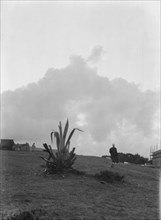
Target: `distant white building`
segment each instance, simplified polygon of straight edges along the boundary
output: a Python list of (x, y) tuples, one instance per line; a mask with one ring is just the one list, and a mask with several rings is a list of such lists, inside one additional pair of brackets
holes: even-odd
[(155, 167), (161, 167), (161, 149), (159, 150), (158, 150), (152, 153), (152, 165)]

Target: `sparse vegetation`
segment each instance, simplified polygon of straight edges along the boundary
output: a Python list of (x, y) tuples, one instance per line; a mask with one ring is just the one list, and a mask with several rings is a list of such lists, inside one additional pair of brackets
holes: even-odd
[(34, 210), (19, 211), (19, 212), (7, 217), (7, 220), (39, 220), (41, 219), (50, 220), (50, 218), (48, 218), (48, 214), (45, 210), (39, 209), (32, 209)]
[[(0, 219), (7, 220), (7, 217), (15, 217), (21, 213), (28, 211), (33, 214), (33, 209), (37, 210), (34, 214), (34, 217), (37, 216), (37, 220), (50, 220), (54, 219), (69, 220), (77, 219), (88, 220), (99, 220), (103, 219), (118, 220), (127, 220), (131, 219), (136, 220), (140, 219), (153, 220), (151, 219), (159, 220), (159, 195), (158, 191), (160, 172), (159, 174), (159, 169), (154, 169), (144, 166), (140, 166), (133, 164), (126, 165), (121, 163), (116, 164), (114, 168), (111, 168), (111, 161), (99, 157), (89, 156), (80, 156), (78, 155), (72, 168), (85, 172), (85, 175), (71, 175), (65, 174), (66, 179), (58, 176), (60, 175), (52, 175), (46, 176), (42, 175), (42, 172), (40, 156), (46, 157), (47, 152), (36, 152), (10, 151), (0, 151), (3, 166), (0, 166), (0, 170), (2, 178), (0, 178), (1, 188), (1, 200)], [(100, 184), (101, 180), (92, 177), (97, 173), (99, 173), (103, 170), (107, 170), (117, 172), (121, 175), (126, 176), (126, 180), (124, 184), (114, 184), (108, 183), (104, 184)], [(41, 213), (37, 209), (42, 209)]]
[(53, 152), (53, 150), (50, 145), (44, 144), (45, 151), (49, 154), (49, 157), (48, 158), (40, 157), (46, 162), (46, 166), (45, 173), (50, 173), (50, 174), (54, 173), (63, 172), (66, 170), (72, 169), (72, 165), (73, 165), (76, 159), (76, 154), (74, 153), (75, 149), (74, 147), (70, 152), (70, 142), (75, 130), (82, 131), (81, 129), (75, 128), (72, 130), (67, 139), (68, 128), (69, 130), (69, 123), (67, 119), (67, 121), (63, 132), (61, 121), (60, 123), (58, 127), (59, 127), (59, 131), (54, 131), (54, 129), (51, 133), (51, 143), (53, 143), (53, 135), (56, 141), (56, 145), (57, 149), (56, 152)]
[(94, 176), (101, 181), (109, 182), (111, 183), (115, 182), (119, 182), (123, 181), (124, 178), (125, 177), (116, 172), (105, 170), (104, 171), (100, 171), (100, 172), (95, 174)]
[(124, 154), (126, 153), (118, 153), (119, 161), (122, 162), (127, 162), (135, 164), (144, 164), (148, 162), (148, 158), (143, 157), (138, 154), (134, 154), (136, 155), (129, 153)]

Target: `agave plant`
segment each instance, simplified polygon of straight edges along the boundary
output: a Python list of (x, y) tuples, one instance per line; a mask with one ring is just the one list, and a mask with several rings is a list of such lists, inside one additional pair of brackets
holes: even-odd
[(59, 129), (59, 131), (54, 131), (54, 129), (51, 133), (51, 143), (53, 143), (53, 137), (55, 138), (57, 150), (56, 152), (53, 152), (53, 150), (50, 145), (44, 144), (43, 145), (45, 149), (46, 152), (48, 152), (49, 156), (48, 158), (41, 157), (45, 162), (46, 160), (46, 168), (45, 172), (50, 173), (54, 173), (68, 169), (71, 169), (76, 159), (76, 154), (74, 153), (75, 149), (74, 147), (70, 152), (70, 142), (75, 130), (82, 131), (81, 129), (75, 128), (71, 131), (68, 137), (67, 136), (69, 126), (69, 122), (68, 119), (66, 123), (63, 131), (62, 126), (61, 122), (60, 122), (58, 127)]

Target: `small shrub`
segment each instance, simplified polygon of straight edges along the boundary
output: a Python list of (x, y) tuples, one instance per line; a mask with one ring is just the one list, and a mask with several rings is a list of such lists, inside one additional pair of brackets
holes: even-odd
[(47, 212), (41, 209), (32, 209), (34, 210), (19, 211), (19, 212), (12, 215), (6, 218), (6, 220), (40, 220), (42, 216), (46, 216)]
[(118, 182), (116, 181), (122, 182), (124, 178), (124, 176), (122, 176), (116, 172), (109, 171), (106, 170), (104, 171), (99, 172), (101, 173), (97, 173), (93, 176), (101, 181), (110, 182), (108, 183)]

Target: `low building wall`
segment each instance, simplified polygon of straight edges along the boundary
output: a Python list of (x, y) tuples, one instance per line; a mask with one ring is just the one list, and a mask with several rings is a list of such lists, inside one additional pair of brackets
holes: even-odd
[(153, 151), (152, 158), (152, 165), (155, 167), (161, 167), (161, 150), (159, 150), (154, 152)]
[(14, 145), (15, 144), (13, 139), (0, 139), (0, 150), (12, 150), (12, 149)]

